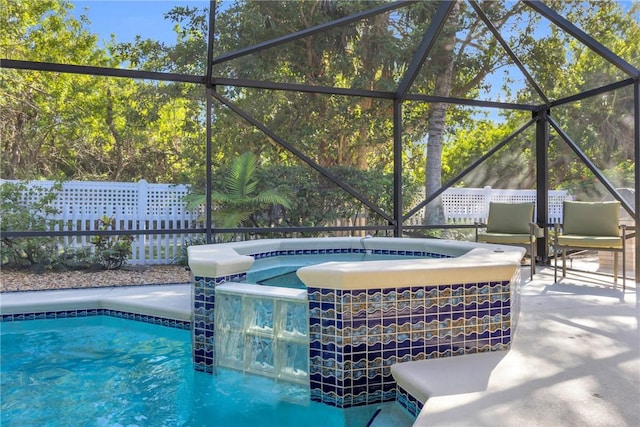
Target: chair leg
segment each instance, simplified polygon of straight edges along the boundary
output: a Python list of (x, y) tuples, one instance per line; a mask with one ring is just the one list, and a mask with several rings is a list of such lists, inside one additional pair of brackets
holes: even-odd
[(535, 243), (532, 241), (530, 244), (530, 254), (531, 260), (530, 265), (531, 263), (530, 274), (530, 280), (533, 280), (533, 275), (535, 274), (536, 258), (535, 247)]
[(557, 243), (554, 242), (554, 283), (557, 283), (557, 279), (558, 257), (558, 250)]
[(623, 292), (625, 292), (626, 288), (626, 266), (625, 253), (623, 252), (623, 274), (622, 278), (623, 286)]
[(623, 293), (625, 292), (626, 288), (626, 250), (625, 252), (626, 247), (624, 238), (623, 238), (622, 259), (622, 273)]
[(563, 250), (562, 253), (562, 277), (565, 278), (566, 276), (566, 250)]
[(623, 224), (621, 227), (622, 229), (622, 234), (621, 232), (622, 240), (622, 259), (623, 275), (622, 279), (623, 283), (623, 294), (626, 290), (626, 225)]
[(618, 275), (618, 260), (619, 262), (618, 252), (614, 252), (614, 286), (617, 287)]

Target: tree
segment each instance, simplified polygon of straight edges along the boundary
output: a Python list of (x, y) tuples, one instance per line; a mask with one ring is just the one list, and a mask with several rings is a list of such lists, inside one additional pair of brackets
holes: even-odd
[[(66, 75), (28, 71), (4, 70), (0, 74), (0, 138), (2, 142), (2, 176), (11, 179), (22, 179), (54, 176), (64, 169), (64, 149), (69, 133), (77, 124), (70, 123), (65, 119), (73, 102), (73, 85), (81, 85), (89, 79), (85, 77), (72, 78)], [(86, 31), (82, 22), (68, 16), (69, 3), (50, 0), (3, 0), (0, 27), (4, 28), (0, 35), (0, 46), (7, 57), (14, 59), (82, 64), (92, 59), (101, 65), (101, 52), (95, 48), (96, 36)]]
[[(490, 186), (495, 188), (528, 189), (534, 188), (536, 179), (535, 170), (535, 128), (530, 128), (517, 138), (511, 141), (494, 155), (485, 160), (485, 162), (463, 177), (457, 184), (458, 186), (479, 187)], [(452, 136), (456, 143), (445, 145), (443, 152), (443, 179), (447, 181), (451, 180), (470, 164), (510, 136), (521, 123), (515, 120), (502, 123), (497, 123), (492, 120), (474, 120), (474, 127), (458, 127)]]
[[(390, 144), (390, 132), (384, 129), (390, 121), (386, 113), (392, 105), (388, 102), (375, 102), (368, 98), (355, 99), (306, 93), (280, 93), (236, 88), (227, 92), (227, 96), (265, 123), (278, 134), (283, 135), (322, 166), (348, 165), (363, 169), (369, 168), (370, 155), (381, 144)], [(328, 86), (360, 87), (369, 89), (378, 88), (389, 88), (394, 77), (392, 62), (381, 60), (393, 51), (393, 43), (382, 43), (391, 37), (389, 29), (391, 19), (388, 13), (364, 22), (307, 37), (254, 55), (249, 55), (223, 64), (213, 72), (240, 78), (253, 78)], [(259, 42), (372, 7), (373, 3), (363, 2), (240, 2), (221, 13), (218, 29), (220, 37), (219, 48), (223, 51), (231, 51), (240, 46)]]
[[(465, 3), (456, 1), (446, 26), (438, 39), (430, 71), (434, 76), (433, 92), (436, 96), (460, 98), (477, 97), (483, 91), (488, 91), (492, 85), (486, 82), (486, 78), (511, 61), (490, 30)], [(426, 174), (425, 193), (428, 198), (442, 186), (443, 146), (446, 137), (447, 112), (450, 118), (455, 114), (456, 122), (448, 125), (452, 130), (463, 126), (460, 120), (461, 110), (443, 103), (432, 103), (429, 108), (429, 127), (426, 134), (427, 145), (426, 156)], [(499, 2), (484, 2), (482, 7), (496, 29), (505, 36), (511, 46), (520, 46), (524, 43), (538, 19), (532, 12), (527, 12), (525, 6), (519, 3), (512, 7)], [(442, 205), (438, 197), (425, 211), (425, 223), (430, 224), (444, 224), (444, 215)], [(503, 90), (508, 91), (510, 79), (503, 79)], [(513, 17), (520, 18), (514, 22)], [(462, 115), (469, 118), (470, 114)]]
[[(549, 99), (556, 99), (595, 88), (626, 77), (612, 65), (567, 34), (552, 25), (547, 32), (538, 28), (539, 17), (520, 3), (511, 7), (499, 2), (483, 2), (481, 7)], [(557, 107), (552, 110), (552, 116), (606, 174), (619, 181), (617, 185), (633, 182), (628, 165), (633, 157), (631, 116), (633, 98), (632, 91), (628, 88), (597, 97), (589, 98), (571, 106)], [(520, 112), (509, 112), (502, 114), (506, 119), (499, 130), (481, 120), (469, 121), (461, 118), (456, 108), (450, 107), (445, 125), (440, 125), (446, 105), (431, 103), (427, 148), (427, 196), (440, 187), (440, 164), (444, 170), (462, 170), (460, 159), (467, 159), (466, 166), (529, 119)], [(461, 97), (479, 94), (478, 89), (487, 90), (489, 83), (478, 84), (511, 61), (482, 23), (473, 17), (462, 3), (458, 13), (456, 39), (452, 54), (434, 54), (434, 58), (451, 59), (445, 65), (433, 60), (437, 95)], [(633, 19), (633, 10), (625, 13), (618, 2), (576, 2), (554, 2), (552, 7), (610, 49), (628, 59), (640, 58), (639, 44), (628, 42), (640, 37), (638, 19)], [(530, 131), (524, 140), (514, 141), (467, 178), (483, 185), (507, 185), (530, 188), (534, 185), (535, 169), (533, 135)], [(588, 168), (577, 161), (575, 155), (555, 136), (550, 147), (551, 187), (576, 188), (593, 185)], [(512, 90), (516, 77), (510, 73), (503, 79), (502, 92), (508, 101), (542, 105), (543, 99), (526, 83), (518, 93)], [(441, 223), (437, 201), (431, 209), (426, 211), (427, 223)], [(439, 39), (446, 44), (435, 47), (444, 50), (447, 46), (447, 27)], [(439, 154), (441, 140), (445, 144), (444, 157)], [(451, 14), (449, 25), (454, 26), (455, 13)], [(593, 197), (603, 197), (602, 192), (598, 195), (589, 190)]]
[[(591, 97), (578, 102), (553, 108), (550, 115), (591, 160), (619, 187), (632, 185), (634, 179), (629, 165), (633, 163), (633, 129), (631, 116), (633, 109), (633, 95), (630, 87)], [(548, 33), (537, 37), (530, 33), (519, 54), (525, 59), (532, 76), (550, 99), (557, 99), (596, 88), (626, 78), (621, 71), (567, 34), (552, 26)], [(636, 66), (640, 66), (640, 45), (629, 41), (640, 38), (640, 21), (637, 7), (624, 11), (619, 2), (607, 1), (603, 2), (555, 2), (553, 7), (605, 46)], [(569, 189), (577, 198), (600, 199), (605, 195), (602, 188), (596, 189), (595, 178), (552, 129), (549, 151), (549, 175), (551, 188)], [(531, 103), (539, 102), (537, 95), (529, 88), (516, 93), (518, 102)], [(505, 116), (510, 127), (522, 121), (522, 113), (510, 113)], [(528, 164), (523, 163), (523, 172), (533, 176), (535, 172), (535, 166), (532, 161)]]
[[(204, 157), (203, 93), (195, 94), (192, 86), (126, 79), (3, 69), (0, 75), (0, 138), (2, 142), (2, 177), (8, 179), (29, 179), (38, 178), (130, 181), (143, 178), (149, 181), (182, 182), (191, 181)], [(2, 29), (0, 40), (3, 51), (9, 58), (96, 66), (117, 67), (124, 63), (138, 64), (145, 69), (153, 67), (161, 57), (165, 64), (174, 64), (167, 55), (177, 53), (152, 41), (139, 39), (135, 49), (112, 40), (104, 49), (97, 46), (97, 36), (87, 32), (88, 18), (75, 19), (69, 14), (73, 5), (66, 1), (3, 0)], [(178, 37), (182, 48), (190, 43), (192, 36), (181, 33)]]
[[(632, 171), (628, 166), (634, 160), (633, 131), (633, 92), (630, 87), (602, 94), (552, 111), (552, 115), (561, 125), (563, 129), (617, 187), (630, 186), (634, 181)], [(631, 41), (640, 38), (639, 10), (636, 4), (635, 13), (636, 19), (630, 19), (632, 11), (626, 13), (617, 2), (601, 2), (596, 5), (578, 3), (567, 11), (568, 18), (614, 52), (629, 59), (633, 65), (640, 67), (640, 45)], [(568, 59), (565, 66), (561, 68), (567, 86), (581, 92), (628, 77), (622, 72), (586, 47), (575, 43), (569, 44), (565, 55)], [(569, 152), (559, 137), (553, 140), (555, 150), (551, 159), (553, 185), (571, 189), (577, 197), (599, 199), (605, 196), (604, 188), (595, 189), (595, 179), (585, 165), (577, 161), (574, 154)]]

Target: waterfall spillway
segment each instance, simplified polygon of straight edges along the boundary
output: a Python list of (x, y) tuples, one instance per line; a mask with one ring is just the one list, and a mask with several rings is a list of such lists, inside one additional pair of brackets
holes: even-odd
[(232, 285), (221, 285), (216, 291), (216, 308), (215, 329), (217, 362), (221, 366), (308, 385), (309, 342), (308, 331), (308, 306), (307, 299), (290, 299), (282, 296), (245, 293), (238, 293)]

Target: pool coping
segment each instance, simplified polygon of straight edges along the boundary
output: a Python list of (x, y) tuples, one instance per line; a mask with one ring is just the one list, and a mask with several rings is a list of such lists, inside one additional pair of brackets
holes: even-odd
[(224, 277), (247, 273), (255, 260), (264, 256), (321, 254), (325, 253), (376, 252), (402, 255), (415, 252), (430, 254), (433, 258), (385, 261), (351, 262), (337, 261), (305, 266), (296, 272), (307, 288), (318, 287), (346, 290), (376, 288), (392, 283), (399, 286), (438, 285), (472, 282), (477, 280), (479, 271), (484, 281), (494, 281), (509, 280), (519, 266), (526, 250), (519, 247), (450, 240), (421, 238), (352, 237), (326, 238), (271, 239), (215, 244), (189, 246), (189, 265), (195, 277)]
[(144, 321), (142, 316), (155, 318), (146, 320), (152, 323), (159, 323), (158, 320), (178, 321), (190, 324), (192, 316), (191, 298), (192, 284), (169, 285), (123, 286), (98, 288), (53, 290), (33, 292), (32, 291), (0, 293), (0, 311), (3, 321), (20, 320), (27, 320), (24, 316), (14, 319), (15, 315), (58, 314), (62, 317), (74, 317), (73, 312), (82, 312), (89, 311), (91, 316), (98, 313)]

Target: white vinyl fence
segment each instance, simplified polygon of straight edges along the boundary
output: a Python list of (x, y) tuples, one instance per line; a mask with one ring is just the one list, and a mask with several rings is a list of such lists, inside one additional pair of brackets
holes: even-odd
[[(93, 231), (99, 229), (101, 219), (106, 216), (114, 220), (114, 230), (132, 231), (145, 230), (179, 229), (192, 227), (199, 213), (185, 210), (184, 196), (188, 194), (190, 188), (186, 185), (150, 184), (143, 180), (136, 183), (73, 181), (64, 182), (56, 200), (52, 205), (60, 213), (47, 217), (58, 222), (53, 231)], [(168, 264), (178, 255), (181, 247), (189, 235), (169, 233), (163, 234), (135, 235), (133, 242), (133, 252), (128, 264)], [(68, 248), (91, 247), (91, 236), (63, 237), (63, 246)], [(54, 185), (54, 181), (31, 181), (28, 186), (49, 189)], [(25, 202), (33, 202), (25, 198)]]
[[(441, 195), (445, 216), (447, 223), (460, 224), (470, 224), (485, 221), (487, 217), (490, 202), (507, 203), (537, 202), (536, 190), (494, 189), (490, 187), (482, 188), (449, 188)], [(562, 222), (563, 201), (573, 199), (565, 190), (557, 190), (548, 192), (548, 223), (558, 223)]]
[[(188, 185), (150, 184), (143, 180), (136, 183), (74, 181), (63, 182), (62, 190), (53, 205), (60, 213), (49, 218), (57, 221), (55, 231), (94, 231), (99, 229), (99, 220), (105, 216), (114, 219), (115, 230), (131, 231), (144, 230), (150, 231), (183, 229), (192, 227), (200, 212), (187, 212), (184, 198), (189, 192)], [(510, 190), (486, 188), (451, 188), (441, 194), (447, 223), (454, 224), (472, 224), (477, 221), (485, 221), (490, 201), (511, 203), (536, 201), (536, 190)], [(133, 243), (133, 253), (128, 262), (132, 264), (168, 264), (175, 258), (190, 235), (169, 232), (161, 234), (135, 235)], [(562, 201), (572, 199), (565, 191), (550, 191), (548, 222), (560, 222), (562, 217)], [(63, 245), (70, 248), (91, 247), (91, 236), (63, 237)], [(48, 189), (54, 186), (54, 181), (32, 181), (28, 185)], [(416, 214), (411, 220), (422, 221)]]

